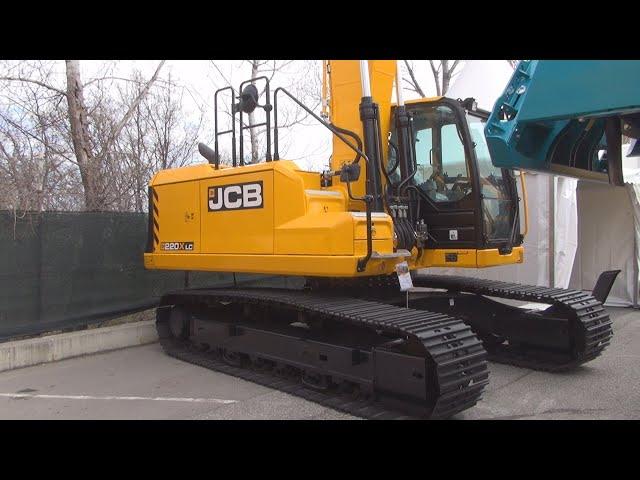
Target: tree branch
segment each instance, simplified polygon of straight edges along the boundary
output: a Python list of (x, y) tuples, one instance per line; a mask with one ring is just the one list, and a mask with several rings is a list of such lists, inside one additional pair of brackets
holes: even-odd
[(422, 97), (426, 96), (417, 81), (414, 74), (413, 70), (409, 64), (407, 60), (404, 60), (404, 63), (407, 69), (411, 79), (411, 82), (409, 82), (413, 87), (416, 92)]
[(99, 155), (101, 159), (111, 146), (120, 133), (122, 129), (130, 119), (132, 115), (146, 95), (153, 84), (156, 80), (161, 69), (165, 62), (163, 59), (159, 64), (150, 80), (147, 83), (134, 100), (123, 117), (112, 132), (107, 141), (104, 145)]
[(0, 77), (0, 80), (11, 81), (17, 81), (35, 84), (47, 89), (51, 90), (61, 95), (66, 96), (66, 92), (57, 88), (51, 86), (45, 83), (35, 80), (25, 78), (21, 77)]
[(441, 64), (436, 70), (433, 60), (429, 60), (429, 61), (434, 78), (434, 79), (436, 86), (437, 95), (440, 96), (441, 94), (441, 90), (439, 78), (439, 72)]
[(227, 85), (231, 85), (231, 83), (224, 74), (218, 66), (213, 60), (210, 60), (211, 63), (221, 76), (226, 83)]

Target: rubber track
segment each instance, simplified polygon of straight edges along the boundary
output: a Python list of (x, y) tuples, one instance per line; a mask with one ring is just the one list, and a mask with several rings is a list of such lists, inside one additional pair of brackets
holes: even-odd
[(561, 364), (542, 358), (533, 358), (515, 349), (501, 348), (489, 351), (489, 360), (523, 367), (546, 371), (561, 371), (574, 368), (599, 356), (609, 344), (613, 335), (612, 323), (602, 304), (590, 294), (577, 290), (542, 287), (458, 276), (432, 275), (419, 275), (414, 278), (414, 286), (445, 289), (452, 291), (478, 294), (500, 298), (550, 304), (555, 306), (557, 311), (576, 323), (577, 327), (574, 331), (581, 337), (574, 339), (574, 344), (580, 345), (580, 349), (574, 351), (572, 359)]
[[(414, 337), (421, 342), (427, 355), (435, 362), (438, 389), (430, 419), (444, 419), (475, 405), (480, 398), (488, 380), (487, 355), (482, 343), (462, 320), (445, 314), (402, 308), (391, 305), (346, 297), (291, 290), (266, 289), (195, 289), (166, 294), (161, 301), (161, 306), (200, 301), (228, 301), (254, 304), (273, 312), (279, 309), (290, 309), (317, 314), (335, 321), (391, 333), (399, 337)], [(369, 400), (354, 400), (334, 392), (320, 392), (308, 389), (296, 381), (229, 365), (208, 354), (197, 351), (188, 344), (168, 337), (167, 329), (158, 323), (158, 333), (163, 347), (168, 354), (189, 362), (271, 387), (362, 418), (379, 419), (403, 419), (416, 418), (398, 411), (390, 410), (379, 403)]]

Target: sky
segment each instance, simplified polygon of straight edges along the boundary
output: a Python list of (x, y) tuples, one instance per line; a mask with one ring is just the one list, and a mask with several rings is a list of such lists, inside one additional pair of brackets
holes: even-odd
[[(183, 107), (186, 113), (195, 119), (199, 117), (201, 111), (211, 121), (206, 124), (209, 129), (213, 129), (213, 94), (216, 89), (225, 86), (225, 81), (209, 60), (167, 60), (161, 74), (166, 77), (170, 73), (174, 81), (185, 88), (183, 99)], [(448, 96), (455, 98), (476, 97), (480, 107), (490, 110), (497, 97), (501, 94), (512, 73), (512, 69), (505, 60), (475, 60), (463, 61), (451, 84)], [(331, 135), (323, 126), (316, 124), (313, 119), (309, 119), (302, 124), (292, 127), (282, 134), (284, 138), (281, 149), (281, 157), (293, 160), (303, 168), (320, 172), (327, 164), (331, 151)], [(146, 78), (150, 78), (159, 62), (150, 60), (136, 61), (81, 61), (81, 71), (84, 83), (109, 69), (112, 76), (127, 76), (133, 69), (138, 69)], [(222, 73), (237, 87), (239, 83), (250, 76), (249, 66), (240, 60), (214, 60)], [(413, 61), (416, 76), (427, 96), (435, 96), (437, 91), (427, 61)], [(301, 62), (293, 62), (281, 74), (276, 74), (272, 81), (272, 90), (279, 86), (289, 87), (299, 81), (301, 74)], [(405, 100), (419, 97), (416, 93), (404, 89)], [(313, 68), (321, 69), (321, 60), (311, 63)], [(203, 132), (210, 139), (213, 132)]]

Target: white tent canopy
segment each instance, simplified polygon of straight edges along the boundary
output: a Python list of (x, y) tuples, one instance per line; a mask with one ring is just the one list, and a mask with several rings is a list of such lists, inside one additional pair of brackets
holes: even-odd
[(454, 99), (459, 98), (464, 99), (470, 97), (475, 98), (480, 108), (491, 111), (497, 98), (503, 93), (504, 89), (513, 73), (513, 70), (506, 60), (477, 60), (465, 62), (464, 67), (454, 79), (447, 92), (446, 96)]

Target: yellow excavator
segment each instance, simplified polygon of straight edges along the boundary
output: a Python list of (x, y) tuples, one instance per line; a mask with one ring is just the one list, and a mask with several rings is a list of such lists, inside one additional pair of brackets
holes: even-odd
[[(479, 110), (473, 98), (463, 100), (437, 97), (404, 102), (396, 60), (323, 61), (323, 117), (310, 110), (284, 88), (270, 89), (269, 78), (261, 77), (215, 91), (215, 147), (198, 146), (207, 163), (157, 172), (149, 185), (149, 230), (144, 262), (147, 269), (258, 273), (305, 278), (301, 288), (248, 288), (237, 286), (182, 290), (163, 294), (157, 313), (157, 330), (164, 350), (177, 358), (281, 390), (363, 418), (447, 418), (476, 404), (489, 380), (488, 359), (530, 368), (555, 371), (569, 369), (597, 357), (611, 340), (611, 322), (602, 305), (614, 279), (605, 277), (593, 295), (578, 291), (417, 272), (430, 267), (484, 268), (524, 262), (517, 183), (512, 170), (493, 166), (483, 131), (490, 112)], [(333, 133), (330, 167), (321, 173), (305, 171), (279, 155), (278, 110), (284, 101), (296, 104)], [(248, 128), (266, 128), (265, 162), (245, 164), (243, 141)], [(223, 94), (233, 98), (231, 129), (219, 130), (218, 103)], [(231, 165), (220, 163), (219, 136), (231, 135)], [(544, 311), (514, 307), (499, 298), (550, 304)], [(247, 126), (248, 113), (264, 110), (264, 122)], [(425, 288), (404, 292), (407, 284)], [(394, 82), (397, 102), (392, 105)]]

